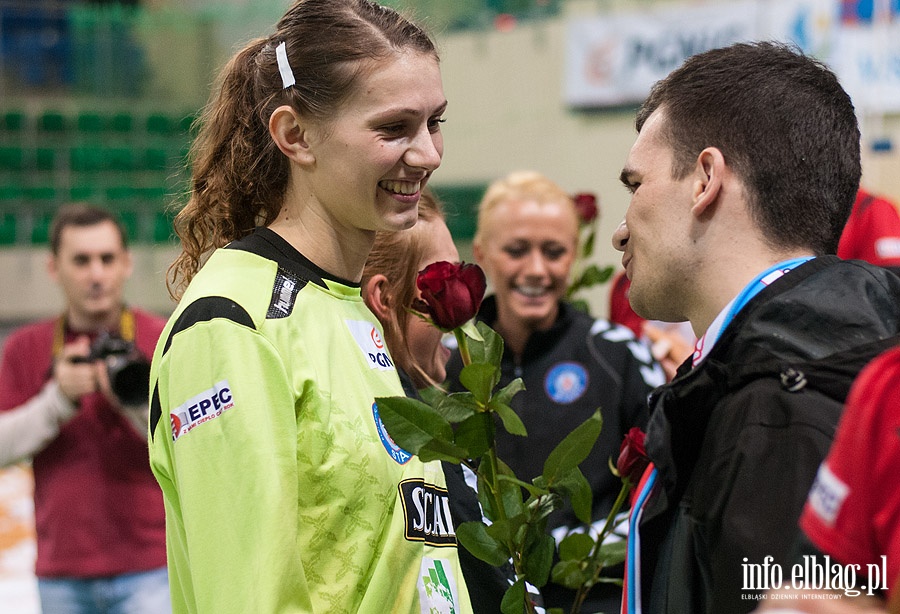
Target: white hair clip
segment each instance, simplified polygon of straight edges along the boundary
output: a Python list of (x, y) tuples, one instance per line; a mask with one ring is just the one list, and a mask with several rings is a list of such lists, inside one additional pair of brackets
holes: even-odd
[(279, 71), (281, 75), (283, 84), (283, 88), (287, 88), (295, 84), (295, 79), (290, 65), (288, 59), (286, 49), (286, 42), (283, 41), (276, 46), (276, 55)]

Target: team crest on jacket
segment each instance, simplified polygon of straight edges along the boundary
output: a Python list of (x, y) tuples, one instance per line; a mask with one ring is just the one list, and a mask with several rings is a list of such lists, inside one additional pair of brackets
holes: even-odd
[(579, 399), (585, 392), (588, 382), (588, 373), (583, 365), (573, 362), (562, 362), (553, 366), (547, 373), (544, 383), (546, 394), (555, 402), (561, 404), (570, 404)]
[(398, 446), (392, 439), (386, 429), (380, 417), (377, 405), (377, 403), (373, 403), (372, 408), (373, 416), (377, 432), (384, 447), (388, 453), (398, 464), (403, 465), (411, 460), (412, 454)]

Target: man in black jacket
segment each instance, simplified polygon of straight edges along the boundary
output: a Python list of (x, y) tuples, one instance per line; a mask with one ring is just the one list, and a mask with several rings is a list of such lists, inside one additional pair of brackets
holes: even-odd
[(631, 281), (630, 302), (642, 317), (671, 321), (689, 320), (698, 338), (696, 353), (681, 366), (674, 380), (653, 392), (646, 447), (654, 467), (643, 475), (632, 517), (626, 597), (629, 612), (688, 614), (737, 614), (754, 609), (758, 595), (779, 576), (791, 581), (790, 550), (797, 533), (797, 519), (817, 469), (828, 450), (852, 379), (867, 361), (897, 341), (900, 330), (900, 279), (884, 270), (858, 261), (842, 261), (833, 255), (860, 182), (859, 130), (851, 101), (829, 69), (794, 50), (772, 43), (741, 44), (698, 54), (654, 87), (635, 120), (639, 134), (620, 177), (633, 196), (624, 221), (612, 237)]

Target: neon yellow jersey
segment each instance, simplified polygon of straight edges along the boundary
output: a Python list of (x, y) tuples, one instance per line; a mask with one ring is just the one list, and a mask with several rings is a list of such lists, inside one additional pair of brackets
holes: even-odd
[(383, 343), (380, 326), (361, 300), (359, 288), (331, 279), (270, 230), (263, 230), (214, 253), (192, 282), (161, 337), (154, 356), (151, 377), (151, 466), (163, 490), (166, 508), (168, 561), (174, 613), (230, 614), (337, 613), (470, 613), (471, 607), (457, 557), (456, 542), (440, 463), (423, 464), (391, 442), (378, 416), (375, 396), (403, 395), (397, 373)]

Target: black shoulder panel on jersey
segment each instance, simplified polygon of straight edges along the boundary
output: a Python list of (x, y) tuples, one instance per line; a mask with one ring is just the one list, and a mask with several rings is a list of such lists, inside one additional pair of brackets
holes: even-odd
[(170, 331), (163, 350), (163, 356), (167, 352), (175, 335), (198, 323), (219, 318), (227, 319), (255, 330), (255, 325), (252, 319), (245, 309), (232, 300), (224, 297), (216, 296), (202, 297), (190, 304), (181, 314)]
[[(255, 325), (252, 319), (245, 309), (232, 300), (224, 297), (215, 296), (201, 298), (186, 307), (174, 324), (166, 340), (163, 351), (163, 356), (167, 352), (175, 335), (198, 323), (219, 318), (223, 318), (255, 330)], [(151, 396), (150, 417), (150, 429), (151, 439), (162, 412), (159, 398), (158, 387), (155, 386)]]

